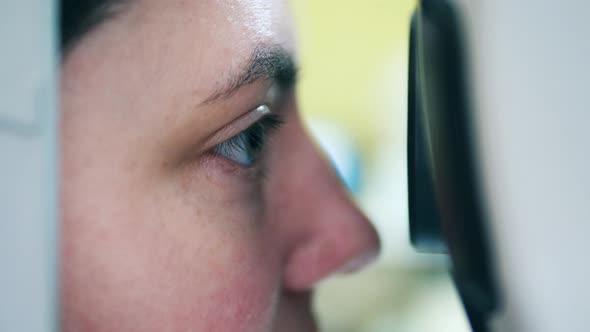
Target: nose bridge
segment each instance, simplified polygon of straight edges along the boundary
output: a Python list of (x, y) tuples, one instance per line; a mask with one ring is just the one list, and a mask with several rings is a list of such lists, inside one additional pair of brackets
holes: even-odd
[(357, 208), (344, 185), (319, 149), (302, 130), (297, 143), (290, 145), (296, 147), (290, 151), (284, 162), (285, 173), (282, 188), (282, 201), (279, 205), (277, 214), (282, 230), (287, 232), (289, 248), (286, 261), (285, 276), (287, 285), (295, 289), (304, 289), (311, 288), (318, 281), (339, 270), (358, 268), (365, 262), (376, 256), (379, 248), (379, 241), (375, 230), (361, 211)]

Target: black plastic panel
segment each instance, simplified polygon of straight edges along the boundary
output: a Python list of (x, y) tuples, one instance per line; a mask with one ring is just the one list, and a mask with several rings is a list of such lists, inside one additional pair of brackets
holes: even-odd
[(410, 59), (408, 129), (408, 149), (410, 220), (411, 240), (419, 250), (447, 247), (451, 256), (454, 279), (474, 330), (478, 332), (488, 331), (486, 321), (499, 303), (494, 281), (486, 227), (486, 220), (481, 201), (473, 149), (473, 138), (470, 117), (469, 89), (466, 80), (464, 50), (462, 46), (461, 29), (455, 10), (446, 0), (422, 0), (413, 20)]

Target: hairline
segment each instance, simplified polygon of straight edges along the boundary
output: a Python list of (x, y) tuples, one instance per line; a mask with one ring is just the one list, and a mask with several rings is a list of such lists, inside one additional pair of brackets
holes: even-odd
[(60, 45), (62, 53), (62, 58), (65, 58), (70, 51), (86, 36), (98, 27), (119, 14), (127, 7), (130, 1), (126, 0), (62, 0), (60, 14)]

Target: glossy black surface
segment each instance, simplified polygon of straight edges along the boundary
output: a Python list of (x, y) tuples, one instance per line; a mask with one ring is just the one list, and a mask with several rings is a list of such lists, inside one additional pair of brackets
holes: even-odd
[(487, 221), (480, 194), (473, 145), (474, 139), (470, 119), (469, 87), (466, 83), (466, 60), (462, 46), (461, 26), (455, 11), (449, 2), (440, 0), (422, 0), (417, 10), (412, 25), (409, 86), (408, 135), (408, 163), (411, 240), (419, 250), (434, 248), (433, 243), (439, 243), (438, 251), (446, 246), (451, 257), (453, 277), (474, 331), (479, 332), (488, 331), (487, 320), (498, 306), (498, 294), (495, 285), (486, 227)]

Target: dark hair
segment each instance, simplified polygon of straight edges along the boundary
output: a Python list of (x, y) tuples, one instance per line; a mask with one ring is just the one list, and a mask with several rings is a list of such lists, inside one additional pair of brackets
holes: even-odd
[(62, 51), (65, 54), (82, 36), (113, 15), (116, 11), (118, 7), (124, 0), (62, 0), (60, 11), (60, 43)]

